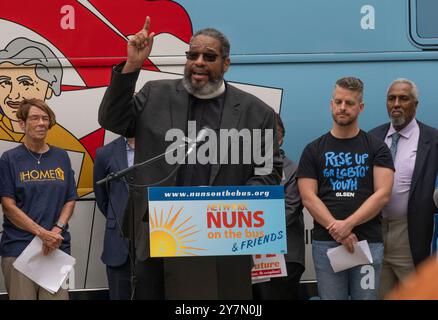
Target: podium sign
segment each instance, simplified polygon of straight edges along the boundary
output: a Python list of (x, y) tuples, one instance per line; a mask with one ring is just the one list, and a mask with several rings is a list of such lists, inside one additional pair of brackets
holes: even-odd
[(284, 191), (283, 186), (234, 186), (232, 187), (163, 187), (149, 188), (149, 222), (151, 257), (206, 256), (267, 254), (278, 253), (286, 253), (287, 248), (286, 241)]

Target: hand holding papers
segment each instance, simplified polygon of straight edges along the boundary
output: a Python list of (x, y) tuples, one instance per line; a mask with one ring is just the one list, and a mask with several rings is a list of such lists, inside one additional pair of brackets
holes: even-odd
[(15, 261), (13, 265), (15, 269), (22, 273), (43, 288), (52, 293), (56, 293), (73, 267), (76, 259), (58, 249), (53, 251), (47, 255), (43, 255), (42, 250), (42, 241), (36, 236), (22, 253)]
[(367, 241), (363, 240), (358, 242), (354, 244), (354, 253), (349, 253), (343, 244), (335, 248), (328, 249), (327, 254), (331, 265), (335, 273), (341, 271), (360, 265), (368, 264), (373, 263), (373, 261), (369, 246)]

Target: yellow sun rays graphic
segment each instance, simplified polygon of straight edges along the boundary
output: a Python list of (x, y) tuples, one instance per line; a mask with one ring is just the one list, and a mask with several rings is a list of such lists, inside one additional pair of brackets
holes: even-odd
[(177, 221), (183, 211), (183, 206), (177, 212), (173, 213), (173, 205), (167, 213), (165, 219), (164, 218), (163, 208), (158, 215), (155, 206), (153, 214), (149, 214), (150, 238), (150, 248), (152, 257), (192, 256), (197, 256), (199, 251), (206, 250), (202, 248), (190, 246), (189, 244), (198, 241), (192, 238), (193, 236), (201, 231), (193, 224), (190, 225), (191, 216), (187, 218), (183, 221), (177, 224)]

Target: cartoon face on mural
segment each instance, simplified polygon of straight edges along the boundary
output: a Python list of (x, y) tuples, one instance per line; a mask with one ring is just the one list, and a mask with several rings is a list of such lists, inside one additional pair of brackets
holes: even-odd
[(30, 98), (37, 98), (43, 100), (50, 99), (53, 94), (59, 95), (62, 76), (62, 70), (61, 65), (52, 51), (46, 45), (24, 38), (16, 38), (9, 43), (3, 50), (0, 50), (0, 106), (2, 114), (1, 119), (1, 129), (18, 133), (24, 133), (19, 125), (15, 113), (21, 101)]
[[(24, 66), (17, 67), (10, 63), (6, 62), (1, 64), (0, 65), (0, 106), (1, 110), (6, 117), (13, 122), (16, 122), (15, 114), (20, 103), (24, 98), (34, 97), (40, 99), (50, 98), (52, 94), (52, 90), (48, 83), (38, 77), (35, 72), (35, 68), (23, 67)], [(16, 125), (12, 125), (12, 130), (19, 131), (19, 129)]]

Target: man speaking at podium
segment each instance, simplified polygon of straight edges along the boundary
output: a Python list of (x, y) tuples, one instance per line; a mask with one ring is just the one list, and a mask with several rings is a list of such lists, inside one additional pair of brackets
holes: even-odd
[[(135, 86), (141, 68), (152, 50), (154, 35), (150, 30), (150, 20), (148, 16), (143, 28), (129, 40), (127, 47), (127, 61), (114, 68), (112, 79), (99, 109), (99, 123), (106, 129), (124, 136), (136, 136), (135, 164), (165, 153), (171, 142), (164, 139), (170, 129), (181, 129), (187, 136), (189, 121), (196, 121), (196, 133), (206, 126), (218, 134), (220, 129), (251, 130), (257, 129), (263, 132), (271, 132), (271, 140), (261, 144), (261, 150), (251, 150), (267, 156), (270, 152), (269, 167), (253, 160), (249, 163), (242, 160), (247, 159), (242, 150), (242, 140), (238, 141), (239, 146), (228, 145), (229, 149), (240, 147), (238, 163), (224, 162), (183, 164), (174, 174), (175, 164), (170, 164), (163, 160), (153, 162), (135, 171), (132, 181), (134, 185), (150, 185), (162, 181), (159, 186), (188, 186), (273, 185), (280, 183), (282, 166), (276, 137), (274, 111), (259, 99), (232, 86), (223, 80), (223, 76), (230, 66), (230, 46), (226, 36), (214, 29), (202, 29), (193, 35), (187, 53), (183, 80), (148, 81), (138, 93), (134, 95)], [(130, 238), (135, 238), (136, 262), (135, 268), (136, 280), (134, 284), (137, 299), (247, 299), (251, 299), (251, 256), (196, 257), (164, 258), (164, 272), (161, 259), (149, 257), (149, 251), (147, 187), (135, 187), (130, 189), (130, 201), (125, 216), (124, 226)]]

